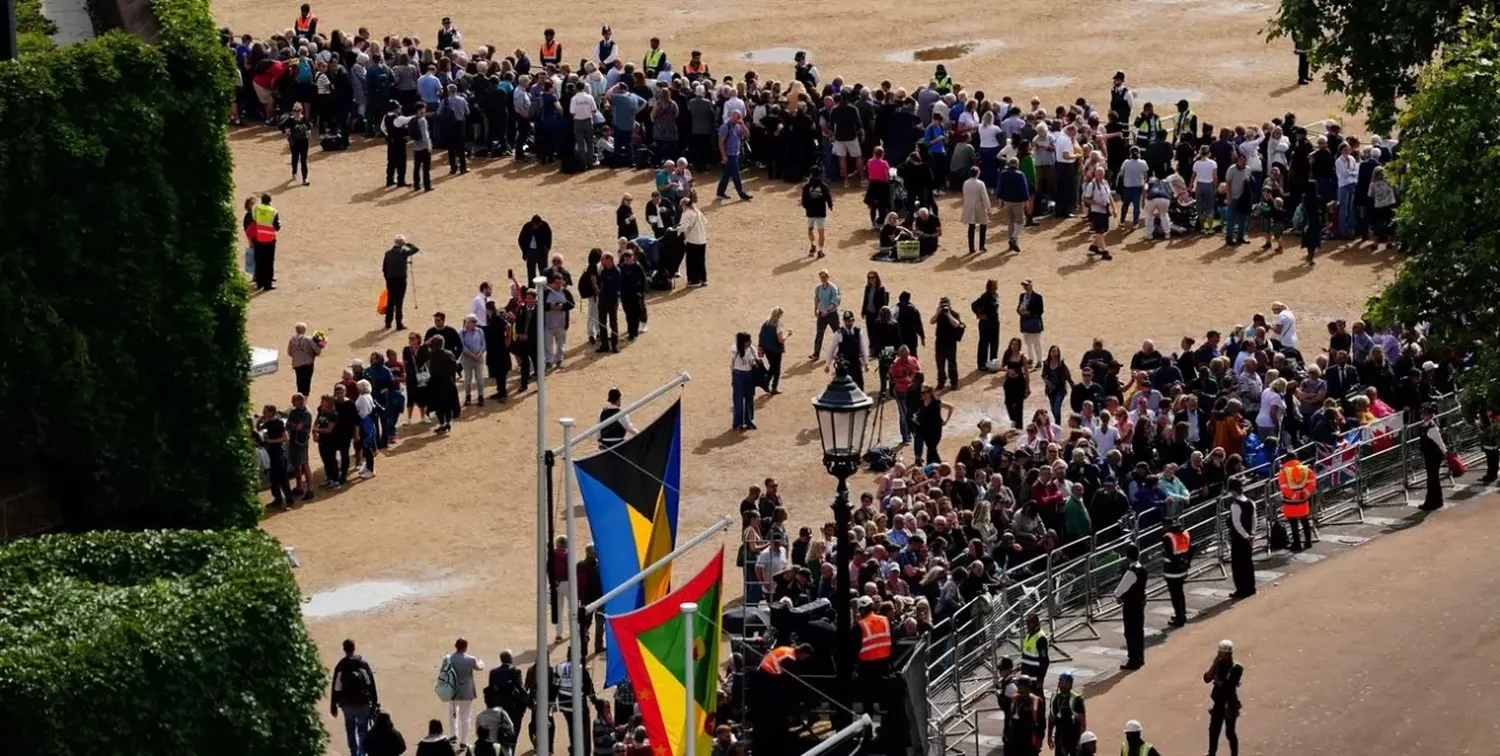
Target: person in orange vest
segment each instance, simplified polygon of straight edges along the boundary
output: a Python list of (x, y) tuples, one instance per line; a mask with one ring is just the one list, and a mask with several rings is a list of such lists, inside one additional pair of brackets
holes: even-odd
[(1176, 519), (1168, 518), (1162, 538), (1163, 560), (1162, 574), (1168, 589), (1174, 613), (1168, 624), (1175, 627), (1180, 627), (1186, 624), (1186, 607), (1184, 586), (1190, 569), (1191, 559), (1191, 547), (1190, 536)]
[(684, 75), (690, 82), (694, 82), (701, 78), (710, 76), (709, 69), (702, 59), (702, 52), (694, 49), (691, 53), (691, 57), (685, 68)]
[(1311, 535), (1309, 522), (1311, 497), (1316, 492), (1316, 475), (1312, 468), (1305, 465), (1297, 457), (1289, 457), (1276, 476), (1282, 496), (1282, 514), (1287, 523), (1291, 551), (1300, 551), (1311, 546)]
[(874, 611), (874, 600), (868, 596), (862, 596), (857, 599), (858, 621), (860, 632), (860, 642), (858, 672), (861, 690), (867, 712), (872, 711), (876, 703), (881, 700), (892, 654), (892, 632), (889, 618)]
[(809, 644), (802, 644), (796, 647), (788, 646), (780, 646), (773, 648), (765, 654), (759, 667), (760, 671), (769, 675), (779, 675), (786, 671), (790, 668), (795, 670), (795, 663), (800, 663), (811, 657), (813, 650)]
[(560, 66), (562, 61), (562, 45), (556, 39), (555, 31), (551, 28), (546, 28), (544, 32), (544, 42), (540, 49), (540, 63), (543, 68), (550, 66)]
[(303, 3), (300, 8), (300, 13), (294, 24), (296, 34), (300, 37), (304, 37), (310, 40), (315, 38), (317, 33), (317, 26), (318, 18), (316, 14), (312, 12), (310, 4)]
[(266, 291), (275, 289), (274, 280), (274, 268), (277, 236), (281, 226), (278, 212), (271, 205), (271, 195), (267, 193), (261, 195), (259, 204), (252, 209), (250, 233), (254, 251), (255, 269), (254, 277), (256, 288)]

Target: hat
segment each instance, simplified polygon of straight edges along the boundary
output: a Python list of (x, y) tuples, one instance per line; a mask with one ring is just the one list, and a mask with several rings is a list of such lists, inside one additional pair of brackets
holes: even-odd
[(442, 23), (446, 24), (451, 23), (451, 18), (447, 16), (445, 16), (441, 19)]
[(1021, 674), (1015, 678), (1014, 682), (1017, 684), (1032, 684), (1034, 681), (1032, 677), (1025, 674)]
[(613, 33), (608, 25), (603, 25), (601, 31), (601, 35), (607, 35)]
[(1022, 286), (1031, 286), (1033, 283), (1032, 279), (1026, 278), (1020, 282)]
[(845, 310), (842, 316), (844, 320), (854, 320), (855, 316), (851, 310)]
[(1177, 102), (1177, 106), (1180, 107), (1185, 108), (1189, 106), (1189, 102), (1185, 99), (1182, 99)]
[(1435, 370), (1438, 366), (1433, 362), (1429, 360), (1424, 362), (1421, 366), (1422, 371)]
[(1115, 476), (1112, 474), (1106, 476), (1103, 481), (1104, 485), (1117, 485), (1118, 482)]
[(1072, 683), (1074, 679), (1072, 673), (1064, 672), (1060, 673), (1058, 678), (1059, 682), (1067, 682)]
[(363, 361), (355, 357), (351, 362), (349, 366), (362, 368), (364, 367)]
[(1138, 734), (1142, 732), (1142, 726), (1140, 722), (1136, 720), (1130, 720), (1125, 724), (1124, 731), (1127, 734), (1135, 733)]
[(1113, 77), (1116, 80), (1125, 80), (1125, 73), (1122, 71), (1116, 71)]
[(1078, 741), (1079, 745), (1097, 742), (1097, 736), (1091, 731), (1086, 731), (1081, 734)]
[(777, 530), (772, 533), (771, 540), (773, 542), (783, 542), (785, 539), (785, 534), (781, 531)]
[(1219, 642), (1218, 647), (1219, 652), (1224, 653), (1231, 653), (1234, 649), (1234, 645), (1232, 641), (1228, 639), (1224, 639)]
[(857, 607), (862, 609), (871, 607), (874, 602), (869, 596), (860, 596), (856, 602)]

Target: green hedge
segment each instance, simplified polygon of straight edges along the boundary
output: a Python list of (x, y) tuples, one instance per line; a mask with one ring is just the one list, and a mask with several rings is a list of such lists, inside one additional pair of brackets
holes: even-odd
[(246, 414), (248, 357), (244, 329), (246, 290), (235, 261), (237, 217), (231, 210), (231, 160), (223, 117), (232, 101), (235, 73), (203, 0), (154, 0), (161, 35), (154, 47), (115, 31), (93, 41), (0, 63), (0, 197), (7, 243), (0, 250), (0, 413), (7, 431), (0, 435), (0, 481), (26, 473), (42, 475), (65, 507), (72, 528), (247, 527), (259, 518)]
[(276, 542), (258, 529), (221, 532), (153, 531), (138, 533), (102, 532), (22, 540), (0, 548), (0, 727), (9, 753), (45, 756), (108, 754), (119, 756), (318, 756), (326, 740), (315, 707), (327, 679), (301, 621), (299, 592)]

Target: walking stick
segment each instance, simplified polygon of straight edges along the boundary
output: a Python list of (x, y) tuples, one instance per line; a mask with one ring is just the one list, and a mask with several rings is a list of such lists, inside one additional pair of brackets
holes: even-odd
[(410, 259), (407, 259), (409, 271), (408, 279), (410, 282), (410, 294), (412, 307), (416, 309), (417, 305), (415, 289), (414, 264)]

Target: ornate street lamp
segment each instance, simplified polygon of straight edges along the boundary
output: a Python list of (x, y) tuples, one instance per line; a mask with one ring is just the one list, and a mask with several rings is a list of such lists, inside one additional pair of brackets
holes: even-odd
[[(853, 675), (857, 657), (857, 641), (852, 632), (850, 565), (853, 557), (852, 516), (847, 479), (856, 472), (865, 449), (868, 421), (874, 402), (849, 378), (845, 362), (839, 359), (834, 377), (820, 395), (812, 400), (818, 424), (825, 468), (837, 481), (836, 497), (832, 506), (837, 538), (835, 561), (837, 571), (833, 605), (836, 616), (836, 639), (835, 655), (837, 691), (842, 703), (847, 706), (853, 702)], [(846, 715), (836, 715), (835, 723), (847, 724), (850, 718)]]

